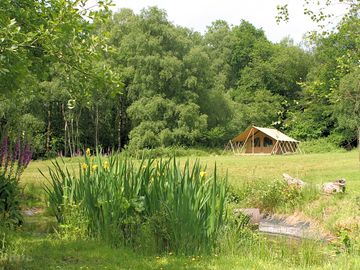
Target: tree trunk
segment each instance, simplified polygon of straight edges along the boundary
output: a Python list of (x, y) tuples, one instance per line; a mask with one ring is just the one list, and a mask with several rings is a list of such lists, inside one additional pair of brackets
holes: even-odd
[(81, 107), (80, 110), (78, 114), (77, 115), (75, 122), (76, 128), (76, 132), (75, 139), (76, 143), (77, 151), (80, 152), (80, 146), (79, 131), (79, 123), (82, 111)]
[(121, 116), (121, 110), (119, 110), (118, 123), (118, 150), (120, 153), (121, 149), (121, 124), (122, 124), (121, 121), (122, 123)]
[(47, 123), (48, 121), (47, 125), (46, 140), (46, 153), (49, 153), (50, 149), (51, 132), (51, 103), (49, 103), (47, 114)]
[(72, 148), (71, 155), (72, 156), (74, 156), (76, 153), (75, 145), (74, 128), (74, 123), (73, 114), (71, 117), (71, 130), (69, 135), (71, 148)]
[(73, 156), (73, 152), (71, 136), (71, 130), (72, 129), (68, 128), (68, 137), (67, 135), (68, 139), (68, 144), (69, 152), (71, 157)]
[(71, 122), (71, 131), (72, 135), (71, 133), (72, 137), (71, 135), (72, 143), (73, 155), (74, 155), (78, 154), (76, 152), (75, 134), (74, 127), (74, 115), (72, 115)]
[(67, 154), (67, 121), (66, 117), (65, 112), (64, 104), (61, 105), (62, 112), (64, 123), (64, 156), (68, 155)]
[(123, 103), (121, 95), (119, 98), (118, 116), (118, 149), (119, 153), (121, 150), (122, 144), (122, 140), (121, 136), (122, 134), (123, 116)]
[(98, 105), (96, 105), (95, 112), (96, 113), (95, 120), (95, 145), (97, 151), (98, 149), (98, 136), (99, 120), (99, 114)]

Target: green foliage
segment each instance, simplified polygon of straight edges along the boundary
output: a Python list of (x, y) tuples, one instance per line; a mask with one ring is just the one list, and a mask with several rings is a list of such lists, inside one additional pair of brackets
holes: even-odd
[(224, 150), (220, 148), (189, 148), (181, 146), (173, 146), (171, 147), (162, 147), (151, 149), (131, 149), (127, 148), (121, 153), (126, 156), (130, 156), (136, 159), (140, 159), (144, 158), (147, 159), (152, 159), (164, 157), (170, 158), (173, 157), (187, 157), (191, 156), (195, 157), (206, 156), (210, 154), (215, 155), (220, 155)]
[(21, 175), (29, 163), (32, 155), (29, 144), (21, 143), (19, 139), (14, 146), (12, 144), (7, 136), (4, 134), (0, 146), (0, 226), (14, 227), (22, 224), (23, 220), (20, 207), (20, 197), (21, 193), (19, 181)]
[(312, 140), (310, 140), (302, 142), (300, 146), (302, 150), (306, 153), (319, 153), (338, 152), (344, 152), (345, 150), (339, 147), (337, 142), (331, 139), (333, 138), (329, 137), (327, 138), (323, 138)]
[[(112, 156), (105, 160), (99, 156), (93, 157), (86, 156), (83, 164), (79, 165), (78, 177), (71, 174), (67, 168), (63, 168), (56, 160), (53, 164), (53, 168), (49, 168), (50, 182), (46, 189), (51, 207), (63, 229), (63, 235), (70, 237), (77, 234), (82, 236), (82, 228), (87, 228), (86, 232), (88, 236), (102, 239), (115, 245), (128, 245), (144, 251), (148, 248), (140, 245), (140, 239), (147, 238), (153, 239), (156, 249), (161, 252), (167, 250), (188, 254), (210, 251), (216, 243), (219, 231), (225, 220), (225, 204), (227, 189), (223, 179), (218, 179), (216, 168), (213, 175), (208, 177), (198, 161), (191, 165), (188, 160), (182, 168), (174, 158), (166, 160), (142, 160), (139, 165), (129, 159)], [(79, 222), (84, 225), (79, 226)]]
[(193, 103), (176, 105), (173, 101), (157, 96), (150, 98), (143, 98), (135, 102), (129, 107), (128, 112), (130, 118), (135, 126), (129, 135), (131, 140), (129, 146), (131, 148), (141, 149), (146, 148), (155, 148), (161, 146), (181, 145), (188, 146), (194, 145), (201, 138), (202, 134), (206, 129), (206, 115), (199, 115), (199, 106)]
[(20, 194), (21, 196), (18, 180), (14, 178), (9, 178), (3, 175), (0, 175), (0, 209), (1, 213), (0, 220), (0, 224), (2, 225), (4, 224), (8, 226), (12, 226), (21, 224), (23, 220), (21, 213), (20, 204)]
[[(176, 26), (168, 20), (166, 12), (156, 7), (145, 9), (138, 14), (126, 9), (113, 14), (109, 11), (110, 1), (96, 1), (97, 9), (87, 8), (88, 1), (51, 1), (51, 5), (33, 0), (25, 0), (15, 4), (10, 0), (3, 0), (0, 5), (0, 80), (0, 127), (6, 126), (11, 134), (26, 134), (33, 139), (35, 157), (50, 157), (59, 154), (67, 156), (79, 155), (86, 147), (102, 147), (106, 149), (146, 149), (177, 146), (192, 147), (196, 146), (209, 147), (222, 146), (230, 139), (250, 125), (276, 127), (289, 133), (299, 140), (311, 140), (331, 136), (339, 138), (338, 144), (349, 148), (355, 146), (357, 118), (357, 93), (359, 33), (358, 5), (351, 1), (320, 1), (314, 6), (325, 7), (318, 12), (312, 10), (311, 1), (305, 1), (304, 12), (319, 25), (330, 18), (325, 10), (333, 2), (345, 2), (349, 4), (346, 14), (334, 31), (313, 35), (307, 48), (297, 45), (288, 37), (275, 44), (269, 41), (262, 30), (245, 21), (233, 26), (220, 20), (211, 23), (204, 35), (182, 27)], [(279, 7), (278, 20), (287, 20), (291, 18), (285, 5)]]
[(244, 204), (259, 208), (263, 211), (269, 212), (282, 211), (291, 211), (318, 198), (319, 194), (319, 190), (315, 187), (310, 185), (301, 188), (295, 185), (288, 185), (284, 180), (277, 180), (273, 181), (269, 180), (254, 180), (256, 181), (247, 182), (238, 190), (234, 191)]
[(360, 114), (360, 68), (357, 68), (352, 72), (346, 75), (341, 79), (339, 88), (334, 94), (335, 98), (336, 98), (335, 102), (336, 116), (338, 120), (339, 127), (356, 133), (356, 131), (360, 126), (360, 120), (359, 122)]

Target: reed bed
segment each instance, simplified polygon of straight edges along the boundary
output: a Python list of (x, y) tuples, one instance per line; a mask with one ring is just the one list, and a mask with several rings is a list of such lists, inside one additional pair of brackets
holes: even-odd
[(210, 176), (206, 171), (206, 167), (202, 166), (198, 160), (191, 164), (188, 160), (182, 166), (175, 158), (165, 159), (144, 159), (140, 162), (116, 155), (107, 157), (86, 155), (83, 163), (78, 165), (78, 173), (70, 172), (65, 163), (54, 161), (49, 169), (48, 183), (45, 187), (49, 200), (49, 204), (59, 223), (68, 227), (72, 224), (79, 230), (78, 226), (83, 225), (83, 230), (75, 232), (80, 236), (83, 232), (87, 237), (98, 238), (117, 245), (130, 245), (135, 248), (156, 250), (158, 252), (170, 251), (185, 254), (209, 252), (214, 248), (221, 228), (224, 224), (226, 219), (227, 177), (219, 179), (216, 168)]

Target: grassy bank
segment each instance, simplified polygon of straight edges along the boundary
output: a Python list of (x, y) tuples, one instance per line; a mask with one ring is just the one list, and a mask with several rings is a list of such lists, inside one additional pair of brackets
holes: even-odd
[[(358, 250), (360, 204), (360, 191), (359, 164), (357, 152), (284, 156), (250, 156), (246, 157), (213, 155), (200, 157), (201, 162), (208, 165), (208, 171), (212, 171), (215, 161), (220, 175), (228, 174), (232, 189), (240, 198), (231, 204), (235, 207), (251, 207), (255, 201), (254, 194), (242, 193), (249, 184), (258, 189), (266, 189), (275, 181), (282, 178), (282, 173), (287, 173), (315, 185), (341, 178), (347, 179), (347, 189), (345, 194), (331, 196), (320, 194), (308, 200), (304, 200), (289, 207), (278, 205), (274, 208), (276, 214), (292, 215), (309, 221), (334, 237), (334, 242), (326, 245), (317, 242), (277, 241), (255, 234), (250, 237), (241, 237), (235, 232), (226, 236), (231, 240), (221, 242), (221, 251), (201, 257), (184, 256), (180, 254), (168, 253), (164, 254), (144, 255), (139, 252), (123, 248), (112, 248), (105, 244), (90, 240), (60, 240), (53, 235), (43, 235), (44, 231), (38, 231), (40, 226), (28, 226), (25, 232), (15, 234), (16, 254), (24, 254), (19, 260), (7, 260), (6, 266), (10, 269), (95, 269), (290, 269), (360, 269), (360, 261)], [(34, 161), (23, 174), (22, 183), (25, 187), (27, 199), (24, 205), (45, 207), (46, 203), (40, 189), (44, 181), (38, 170), (46, 171), (51, 161)], [(68, 166), (76, 169), (80, 159), (65, 159)], [(37, 222), (47, 222), (48, 214), (44, 212)], [(186, 161), (184, 156), (181, 161)]]

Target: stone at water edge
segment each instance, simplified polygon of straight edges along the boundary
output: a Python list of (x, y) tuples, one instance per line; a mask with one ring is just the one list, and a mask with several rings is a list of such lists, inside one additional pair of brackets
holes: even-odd
[(239, 215), (240, 213), (249, 217), (250, 219), (250, 223), (254, 225), (258, 225), (259, 224), (261, 219), (262, 219), (262, 216), (259, 209), (257, 208), (240, 208), (238, 209), (234, 209), (234, 213), (235, 215)]

